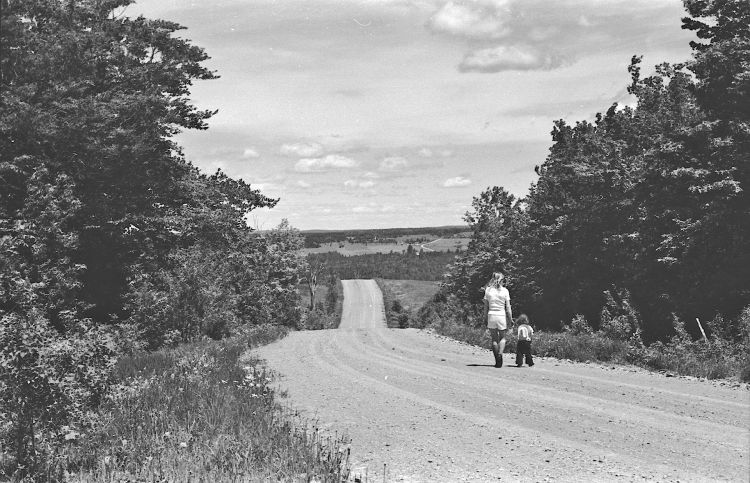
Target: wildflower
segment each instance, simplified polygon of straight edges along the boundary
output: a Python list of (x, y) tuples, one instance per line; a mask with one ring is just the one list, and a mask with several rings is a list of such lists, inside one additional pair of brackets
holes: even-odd
[(188, 444), (185, 442), (180, 442), (179, 445), (182, 448), (187, 448)]

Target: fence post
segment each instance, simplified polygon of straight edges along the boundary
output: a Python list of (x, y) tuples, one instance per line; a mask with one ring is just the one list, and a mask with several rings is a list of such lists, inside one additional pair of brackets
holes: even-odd
[(708, 340), (705, 332), (700, 322), (699, 318), (696, 317), (696, 321), (700, 330), (705, 341), (708, 342)]

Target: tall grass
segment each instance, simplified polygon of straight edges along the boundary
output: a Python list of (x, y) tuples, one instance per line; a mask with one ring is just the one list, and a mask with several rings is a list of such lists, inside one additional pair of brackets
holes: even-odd
[(280, 405), (271, 386), (272, 377), (257, 360), (242, 357), (248, 346), (267, 342), (281, 336), (285, 329), (269, 326), (253, 330), (240, 337), (218, 341), (205, 341), (123, 359), (118, 366), (118, 381), (109, 400), (105, 403), (92, 433), (70, 441), (60, 456), (53, 477), (78, 481), (324, 481), (345, 481), (349, 475), (347, 441), (342, 437), (324, 438), (314, 426)]
[(404, 328), (416, 326), (416, 313), (419, 308), (433, 298), (439, 287), (439, 282), (419, 280), (396, 280), (377, 278), (375, 280), (383, 295), (387, 326), (391, 328)]
[[(637, 335), (626, 340), (612, 337), (601, 331), (568, 329), (562, 332), (551, 332), (535, 331), (532, 346), (532, 353), (538, 356), (585, 362), (601, 362), (636, 365), (647, 369), (710, 379), (734, 379), (744, 382), (750, 382), (750, 309), (746, 309), (735, 324), (742, 328), (742, 334), (736, 334), (732, 340), (718, 336), (718, 330), (707, 340), (693, 341), (678, 323), (676, 336), (666, 342), (657, 342), (645, 346)], [(440, 334), (477, 346), (489, 349), (491, 340), (485, 327), (465, 323), (466, 315), (448, 305), (431, 302), (420, 309), (420, 318), (425, 325)], [(516, 353), (517, 336), (509, 329), (505, 353)]]

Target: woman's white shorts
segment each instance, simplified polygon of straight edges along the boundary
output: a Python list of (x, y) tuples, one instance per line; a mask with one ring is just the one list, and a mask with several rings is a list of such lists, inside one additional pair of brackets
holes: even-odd
[(499, 329), (504, 330), (507, 328), (506, 323), (506, 319), (505, 315), (493, 314), (488, 314), (487, 323), (487, 327), (493, 329)]

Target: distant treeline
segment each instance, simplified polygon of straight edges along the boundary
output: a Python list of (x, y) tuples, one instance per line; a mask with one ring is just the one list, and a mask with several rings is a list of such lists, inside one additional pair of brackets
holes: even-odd
[(455, 258), (456, 254), (445, 252), (423, 252), (419, 253), (411, 252), (405, 253), (380, 253), (351, 256), (346, 256), (336, 252), (313, 254), (308, 254), (308, 262), (311, 266), (322, 262), (329, 273), (340, 279), (377, 278), (437, 281), (442, 279), (447, 267)]
[(395, 243), (397, 237), (410, 235), (415, 236), (422, 236), (428, 234), (443, 238), (470, 231), (467, 226), (445, 226), (441, 227), (407, 228), (374, 229), (362, 230), (320, 231), (303, 231), (302, 234), (305, 239), (305, 248), (316, 248), (326, 243), (339, 243), (347, 241), (354, 243)]

